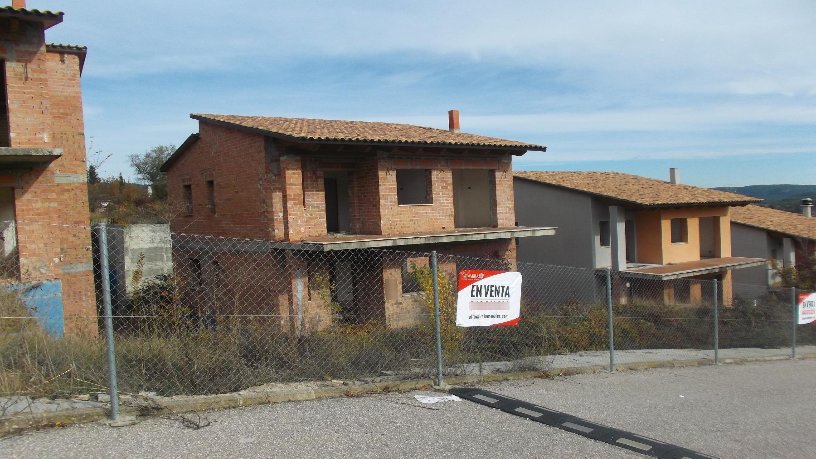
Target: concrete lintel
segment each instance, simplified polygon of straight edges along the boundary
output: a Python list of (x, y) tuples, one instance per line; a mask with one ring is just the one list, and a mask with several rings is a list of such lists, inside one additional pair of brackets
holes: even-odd
[(550, 236), (555, 234), (556, 227), (531, 227), (529, 228), (507, 229), (436, 234), (401, 236), (361, 236), (357, 239), (350, 239), (334, 241), (311, 241), (295, 242), (251, 240), (238, 240), (215, 237), (203, 237), (190, 240), (180, 239), (173, 240), (173, 247), (197, 250), (205, 249), (209, 251), (218, 251), (222, 245), (224, 251), (236, 251), (252, 253), (267, 253), (280, 250), (311, 251), (332, 251), (401, 246), (502, 239), (510, 239), (522, 237)]
[(323, 251), (349, 250), (358, 249), (431, 244), (487, 240), (506, 239), (525, 237), (548, 236), (554, 235), (556, 228), (552, 227), (538, 227), (513, 230), (500, 230), (494, 231), (453, 233), (410, 236), (388, 236), (350, 241), (306, 243), (312, 245), (319, 245)]
[(686, 278), (694, 276), (728, 271), (734, 269), (740, 269), (766, 265), (766, 260), (761, 261), (747, 262), (738, 264), (734, 264), (703, 268), (692, 269), (665, 274), (647, 273), (632, 271), (621, 271), (621, 274), (627, 277), (648, 279), (669, 280)]
[(15, 162), (31, 162), (35, 163), (44, 162), (49, 162), (63, 155), (63, 148), (41, 148), (19, 147), (0, 147), (0, 163)]

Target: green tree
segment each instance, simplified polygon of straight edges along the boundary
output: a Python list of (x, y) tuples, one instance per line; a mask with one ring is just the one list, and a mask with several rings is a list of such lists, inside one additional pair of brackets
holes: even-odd
[(174, 145), (158, 145), (150, 149), (143, 154), (136, 154), (130, 155), (130, 162), (138, 178), (145, 183), (152, 187), (153, 195), (157, 200), (164, 200), (167, 195), (166, 175), (160, 171), (161, 167), (176, 149)]
[(92, 185), (100, 182), (100, 178), (97, 171), (95, 166), (92, 164), (88, 166), (87, 176), (87, 180), (88, 184)]

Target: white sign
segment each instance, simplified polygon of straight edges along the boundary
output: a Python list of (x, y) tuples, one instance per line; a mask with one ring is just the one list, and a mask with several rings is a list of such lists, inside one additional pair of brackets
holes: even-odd
[(458, 285), (457, 316), (456, 324), (461, 327), (484, 326), (504, 326), (517, 325), (519, 321), (522, 277), (520, 273), (488, 270), (463, 270), (459, 272)]
[(802, 293), (799, 295), (798, 312), (798, 324), (807, 324), (816, 321), (816, 293)]

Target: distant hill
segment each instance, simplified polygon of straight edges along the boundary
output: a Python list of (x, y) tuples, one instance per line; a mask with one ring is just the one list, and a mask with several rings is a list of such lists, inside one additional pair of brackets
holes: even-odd
[(740, 187), (720, 187), (714, 188), (718, 190), (737, 193), (762, 199), (765, 200), (759, 205), (795, 212), (799, 212), (801, 199), (806, 198), (811, 198), (816, 199), (816, 185), (774, 184), (776, 185), (752, 185)]

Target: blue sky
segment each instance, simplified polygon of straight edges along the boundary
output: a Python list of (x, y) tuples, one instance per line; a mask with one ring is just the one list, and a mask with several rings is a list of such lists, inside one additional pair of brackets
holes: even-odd
[(463, 131), (548, 145), (547, 153), (531, 152), (514, 162), (516, 170), (614, 170), (667, 179), (669, 167), (679, 167), (682, 182), (704, 186), (816, 182), (816, 5), (811, 1), (668, 1), (391, 1), (360, 1), (142, 0), (138, 2), (78, 0), (28, 0), (28, 7), (65, 11), (64, 22), (47, 31), (47, 41), (89, 46), (82, 82), (90, 162), (102, 161), (102, 175), (132, 175), (127, 156), (160, 144), (179, 144), (198, 127), (188, 116), (194, 112), (388, 121), (447, 128), (447, 109), (460, 108)]

